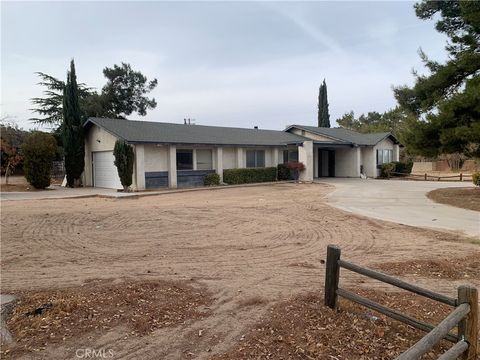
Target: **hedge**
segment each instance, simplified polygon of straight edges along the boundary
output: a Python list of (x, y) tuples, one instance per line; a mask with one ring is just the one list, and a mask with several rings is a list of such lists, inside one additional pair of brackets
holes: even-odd
[(227, 169), (223, 171), (223, 181), (228, 184), (240, 184), (251, 183), (268, 182), (272, 182), (277, 180), (277, 167), (268, 167), (266, 168), (251, 168), (231, 169)]
[(293, 178), (291, 171), (286, 164), (278, 164), (277, 169), (277, 173), (278, 179), (279, 181), (288, 180), (292, 180)]
[(392, 163), (386, 163), (381, 165), (380, 166), (380, 171), (381, 169), (380, 177), (385, 178), (389, 178), (391, 177), (391, 173), (394, 172), (395, 168), (395, 165)]
[(396, 162), (392, 162), (395, 166), (394, 172), (404, 174), (408, 174), (408, 176), (411, 172), (413, 167), (413, 163), (412, 161), (406, 162), (394, 161)]
[(35, 132), (27, 137), (22, 147), (22, 149), (24, 156), (24, 170), (25, 176), (28, 182), (37, 189), (45, 189), (50, 185), (51, 175), (54, 160), (57, 149), (57, 144), (55, 139), (51, 134), (39, 132)]
[(209, 186), (221, 185), (220, 184), (220, 176), (216, 173), (211, 173), (207, 175), (206, 176), (204, 180), (204, 185)]

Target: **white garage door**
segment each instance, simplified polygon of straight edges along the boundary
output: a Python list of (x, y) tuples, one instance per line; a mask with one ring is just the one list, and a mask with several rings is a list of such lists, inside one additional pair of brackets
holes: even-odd
[(93, 166), (94, 186), (98, 187), (119, 189), (123, 188), (119, 179), (117, 169), (114, 163), (114, 159), (113, 152), (106, 151), (104, 152), (93, 152)]

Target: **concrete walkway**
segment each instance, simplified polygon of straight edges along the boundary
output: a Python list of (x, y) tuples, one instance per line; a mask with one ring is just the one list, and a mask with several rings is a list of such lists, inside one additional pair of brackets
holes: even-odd
[(474, 187), (471, 182), (431, 182), (417, 181), (358, 179), (334, 178), (324, 178), (315, 181), (334, 185), (337, 189), (327, 196), (327, 202), (331, 205), (343, 210), (370, 217), (414, 226), (457, 231), (473, 237), (480, 238), (480, 213), (475, 211), (463, 209), (437, 203), (427, 198), (426, 194), (430, 191), (438, 188), (453, 187)]
[(34, 200), (57, 199), (79, 198), (94, 197), (112, 198), (116, 199), (121, 198), (136, 198), (148, 196), (164, 195), (187, 192), (202, 191), (217, 191), (225, 189), (229, 189), (239, 187), (249, 187), (266, 186), (276, 184), (293, 183), (293, 181), (278, 181), (274, 182), (270, 182), (246, 184), (224, 186), (179, 188), (173, 189), (150, 190), (135, 192), (119, 192), (113, 189), (89, 187), (79, 188), (66, 188), (59, 186), (51, 186), (46, 190), (27, 192), (0, 192), (0, 197), (1, 201), (14, 200)]
[(82, 188), (67, 188), (54, 185), (45, 190), (25, 192), (0, 192), (0, 198), (2, 201), (9, 200), (35, 200), (50, 199), (73, 198), (77, 198), (99, 196), (115, 196), (119, 194), (127, 195), (126, 194), (120, 193), (113, 189), (94, 188), (90, 187)]

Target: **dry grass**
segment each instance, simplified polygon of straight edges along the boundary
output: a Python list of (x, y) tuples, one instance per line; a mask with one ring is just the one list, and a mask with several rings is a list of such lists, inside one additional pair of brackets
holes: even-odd
[(441, 189), (437, 189), (430, 192), (427, 195), (430, 199), (436, 202), (453, 206), (476, 211), (480, 211), (480, 188), (443, 188)]

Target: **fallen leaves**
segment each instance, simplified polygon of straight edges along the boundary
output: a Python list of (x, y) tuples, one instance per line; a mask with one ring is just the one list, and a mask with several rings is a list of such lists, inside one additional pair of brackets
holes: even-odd
[(379, 264), (375, 266), (376, 269), (385, 271), (392, 275), (398, 275), (405, 276), (407, 275), (431, 278), (452, 279), (456, 280), (461, 279), (473, 279), (480, 278), (480, 252), (466, 257), (429, 260), (413, 260), (398, 262), (391, 262)]
[[(420, 339), (424, 333), (377, 313), (373, 313), (364, 307), (345, 300), (341, 300), (339, 310), (334, 311), (324, 306), (322, 294), (307, 294), (274, 305), (260, 322), (245, 335), (237, 345), (224, 354), (213, 356), (211, 360), (250, 359), (336, 359), (340, 360), (353, 359), (392, 359)], [(432, 323), (437, 323), (447, 315), (451, 308), (408, 293), (389, 293), (369, 291), (358, 291), (364, 296), (388, 306), (405, 312), (419, 319)], [(449, 345), (443, 343), (426, 357), (432, 359)]]
[[(53, 344), (58, 344), (89, 333), (104, 333), (116, 326), (123, 325), (127, 327), (126, 336), (142, 336), (160, 328), (175, 325), (188, 320), (203, 317), (209, 313), (197, 310), (199, 306), (210, 304), (211, 299), (207, 293), (183, 284), (164, 281), (127, 282), (118, 284), (112, 284), (106, 281), (95, 281), (80, 287), (30, 292), (27, 291), (16, 293), (19, 299), (8, 324), (15, 341), (14, 345), (2, 346), (2, 356), (40, 351)], [(52, 305), (37, 316), (26, 314), (46, 303)]]

